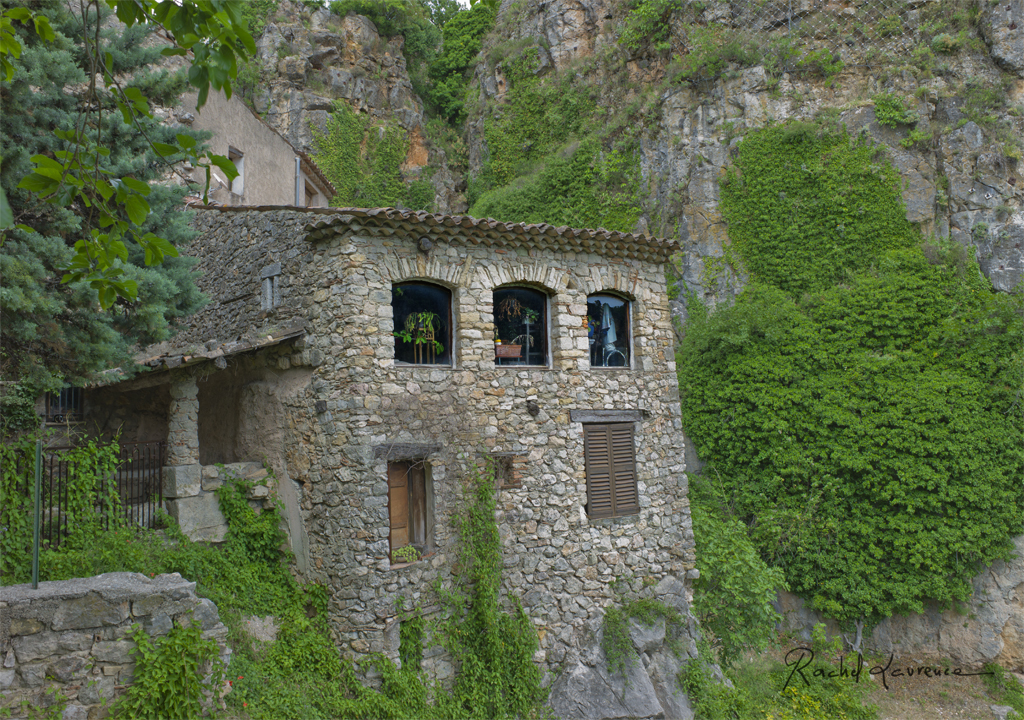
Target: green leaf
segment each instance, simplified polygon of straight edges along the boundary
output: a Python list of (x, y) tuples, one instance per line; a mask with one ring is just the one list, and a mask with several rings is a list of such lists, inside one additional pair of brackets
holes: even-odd
[(131, 222), (140, 227), (145, 221), (150, 211), (150, 207), (147, 201), (139, 195), (134, 194), (129, 196), (125, 202), (125, 207)]
[(153, 144), (153, 148), (156, 153), (162, 157), (170, 156), (178, 153), (180, 149), (172, 145), (156, 142)]
[(224, 156), (218, 155), (211, 153), (207, 153), (206, 157), (208, 157), (211, 163), (223, 171), (227, 177), (228, 180), (232, 180), (238, 177), (238, 171), (233, 161)]
[(139, 193), (144, 196), (148, 196), (150, 194), (151, 190), (150, 186), (146, 183), (138, 180), (129, 176), (125, 176), (120, 179), (123, 184), (129, 188)]

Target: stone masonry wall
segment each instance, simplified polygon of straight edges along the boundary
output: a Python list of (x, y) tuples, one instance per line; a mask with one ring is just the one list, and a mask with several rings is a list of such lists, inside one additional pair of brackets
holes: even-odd
[[(230, 267), (232, 257), (245, 257), (251, 269), (280, 257), (283, 298), (279, 313), (306, 322), (303, 355), (316, 356), (305, 401), (311, 424), (298, 412), (287, 460), (289, 476), (301, 484), (302, 521), (309, 538), (309, 578), (325, 582), (331, 593), (330, 614), (336, 640), (350, 658), (381, 651), (398, 660), (397, 598), (431, 612), (436, 606), (432, 583), (449, 581), (456, 539), (452, 521), (460, 508), (467, 469), (488, 454), (511, 455), (522, 485), (500, 489), (498, 520), (504, 547), (506, 594), (520, 599), (537, 628), (542, 647), (536, 659), (548, 668), (586, 666), (594, 661), (594, 628), (607, 606), (626, 597), (662, 595), (676, 607), (688, 602), (688, 578), (696, 577), (673, 350), (673, 333), (661, 263), (546, 248), (542, 237), (535, 248), (489, 246), (447, 239), (424, 227), (395, 232), (366, 227), (314, 243), (295, 233), (299, 227), (323, 219), (324, 212), (250, 209), (202, 211), (196, 225), (205, 232), (193, 251), (209, 267)], [(586, 484), (580, 411), (633, 411), (640, 512), (624, 518), (594, 521), (586, 516)], [(455, 329), (453, 366), (410, 366), (395, 363), (391, 285), (408, 280), (431, 281), (452, 290)], [(387, 461), (425, 458), (433, 499), (435, 551), (416, 563), (392, 566), (388, 554)], [(494, 363), (492, 291), (510, 283), (542, 289), (549, 297), (551, 359), (547, 367), (499, 367)], [(585, 320), (587, 295), (609, 291), (631, 300), (632, 367), (590, 368)], [(212, 333), (222, 338), (243, 332), (253, 301), (235, 301), (239, 310), (224, 311), (245, 268), (219, 282), (205, 269), (214, 297), (208, 310)], [(428, 652), (427, 668), (438, 678), (454, 671), (436, 649)], [(420, 237), (430, 235), (429, 253), (421, 250)]]
[[(671, 326), (661, 266), (537, 250), (527, 253), (436, 243), (427, 257), (416, 249), (416, 237), (383, 239), (360, 236), (318, 244), (314, 262), (326, 276), (317, 290), (310, 320), (314, 344), (326, 359), (313, 385), (331, 419), (320, 438), (319, 461), (304, 503), (311, 555), (320, 578), (332, 588), (332, 617), (339, 636), (355, 654), (378, 651), (398, 656), (394, 601), (402, 594), (406, 605), (431, 602), (431, 582), (448, 578), (455, 536), (451, 521), (458, 510), (467, 466), (487, 453), (510, 453), (521, 459), (522, 486), (500, 491), (498, 518), (505, 548), (506, 592), (521, 599), (541, 635), (541, 660), (551, 667), (576, 659), (586, 623), (616, 598), (613, 582), (634, 593), (673, 574), (682, 579), (695, 563), (684, 475)], [(640, 514), (612, 520), (587, 519), (581, 423), (570, 420), (572, 410), (639, 410), (644, 418), (635, 424)], [(397, 446), (441, 447), (427, 458), (433, 486), (436, 554), (408, 567), (393, 568), (388, 557), (387, 454)], [(391, 284), (412, 279), (430, 280), (452, 289), (456, 329), (454, 367), (415, 367), (395, 364), (391, 296)], [(498, 367), (494, 363), (492, 289), (516, 282), (542, 288), (550, 294), (552, 363), (548, 368)], [(587, 294), (614, 291), (632, 299), (633, 368), (590, 369), (584, 319)], [(451, 671), (442, 660), (434, 670), (442, 678)], [(527, 402), (538, 404), (536, 417), (529, 412)]]
[(28, 712), (37, 712), (61, 702), (58, 693), (68, 700), (62, 715), (65, 720), (91, 720), (100, 716), (105, 703), (121, 695), (134, 678), (135, 658), (130, 652), (136, 645), (128, 636), (133, 624), (140, 624), (151, 637), (165, 636), (175, 624), (200, 623), (203, 639), (215, 639), (221, 651), (221, 660), (228, 661), (227, 628), (220, 622), (218, 610), (210, 600), (197, 597), (194, 584), (176, 573), (149, 578), (137, 573), (110, 573), (89, 578), (40, 583), (35, 590), (28, 584), (0, 588), (0, 713), (9, 710), (14, 718), (28, 717), (22, 703), (28, 701)]

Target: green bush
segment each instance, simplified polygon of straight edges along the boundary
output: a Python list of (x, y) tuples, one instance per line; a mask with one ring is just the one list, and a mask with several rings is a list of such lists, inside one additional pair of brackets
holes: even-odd
[(458, 13), (444, 25), (442, 50), (430, 63), (428, 74), (432, 83), (429, 92), (429, 99), (436, 107), (440, 115), (452, 123), (460, 123), (464, 116), (464, 106), (467, 89), (467, 73), (481, 49), (483, 37), (494, 24), (495, 12), (483, 2), (479, 2), (468, 11)]
[(747, 535), (747, 527), (718, 508), (705, 487), (710, 479), (691, 476), (691, 510), (701, 573), (694, 587), (694, 610), (703, 630), (718, 643), (718, 659), (726, 666), (732, 664), (745, 650), (762, 651), (775, 640), (777, 625), (782, 619), (773, 605), (779, 589), (788, 589), (782, 569), (768, 567)]
[(912, 108), (908, 107), (902, 98), (893, 94), (880, 94), (873, 97), (876, 119), (880, 125), (895, 128), (900, 124), (911, 124), (917, 122), (919, 116)]
[(684, 9), (684, 3), (680, 0), (634, 0), (632, 8), (626, 17), (624, 27), (618, 42), (633, 51), (639, 50), (645, 43), (651, 43), (658, 49), (665, 49), (669, 38), (670, 28), (669, 20), (672, 13)]
[[(145, 720), (159, 720), (163, 718), (198, 718), (204, 715), (204, 694), (210, 688), (218, 688), (222, 685), (223, 667), (218, 656), (218, 649), (214, 640), (202, 640), (200, 624), (194, 623), (185, 628), (177, 625), (164, 637), (152, 640), (138, 624), (134, 625), (130, 636), (137, 646), (131, 651), (136, 664), (131, 686), (116, 706), (116, 715)], [(210, 674), (209, 684), (204, 684), (203, 678)]]
[(554, 153), (539, 172), (500, 189), (483, 193), (468, 212), (475, 217), (489, 217), (504, 221), (531, 223), (545, 222), (556, 226), (565, 225), (572, 227), (599, 227), (631, 233), (639, 218), (641, 210), (639, 199), (639, 171), (634, 157), (613, 151), (602, 156), (595, 139), (588, 139), (579, 144), (568, 158)]

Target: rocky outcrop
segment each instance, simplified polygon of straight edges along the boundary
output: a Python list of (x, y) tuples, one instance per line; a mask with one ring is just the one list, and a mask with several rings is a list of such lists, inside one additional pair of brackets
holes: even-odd
[(613, 720), (619, 718), (662, 718), (680, 720), (691, 720), (694, 715), (687, 696), (678, 683), (677, 674), (688, 661), (697, 657), (696, 641), (699, 636), (695, 621), (690, 614), (683, 582), (667, 576), (655, 589), (655, 596), (680, 613), (687, 623), (681, 627), (667, 629), (664, 619), (660, 619), (653, 625), (645, 625), (630, 619), (630, 640), (635, 656), (624, 674), (610, 670), (602, 644), (604, 634), (603, 617), (591, 619), (581, 631), (576, 646), (582, 650), (566, 658), (565, 668), (552, 685), (549, 702), (556, 716), (563, 719), (596, 720)]
[[(997, 561), (974, 578), (974, 595), (962, 612), (931, 606), (922, 614), (890, 617), (878, 624), (865, 642), (866, 649), (886, 655), (893, 653), (898, 657), (909, 656), (948, 661), (970, 667), (978, 667), (988, 662), (995, 662), (1016, 672), (1024, 672), (1024, 536), (1018, 536), (1015, 541), (1016, 556), (1009, 561)], [(833, 636), (839, 632), (838, 625), (806, 607), (800, 599), (784, 591), (779, 593), (778, 608), (784, 618), (783, 627), (808, 640), (815, 623), (824, 622)]]
[[(505, 0), (491, 44), (535, 37), (541, 62), (538, 73), (560, 70), (600, 52), (605, 59), (589, 65), (590, 81), (608, 104), (612, 73), (625, 71), (630, 81), (624, 99), (638, 98), (648, 87), (662, 82), (664, 89), (654, 101), (660, 119), (641, 134), (641, 173), (649, 192), (643, 203), (647, 212), (638, 229), (677, 238), (683, 246), (680, 262), (683, 286), (710, 301), (728, 300), (745, 281), (742, 268), (724, 263), (729, 232), (718, 208), (719, 184), (737, 144), (748, 131), (788, 118), (812, 119), (823, 110), (836, 109), (853, 132), (863, 130), (884, 147), (901, 174), (908, 219), (918, 224), (926, 235), (948, 236), (969, 248), (997, 289), (1007, 291), (1020, 283), (1024, 256), (1024, 176), (1017, 157), (1024, 134), (1024, 80), (1011, 80), (1000, 74), (1003, 69), (1023, 79), (1024, 37), (1021, 0), (984, 6), (981, 30), (992, 54), (968, 50), (942, 57), (942, 73), (881, 72), (877, 61), (867, 60), (870, 43), (843, 44), (836, 48), (848, 68), (830, 81), (785, 73), (773, 76), (762, 66), (729, 69), (720, 80), (700, 86), (664, 83), (669, 56), (688, 52), (685, 27), (673, 25), (670, 53), (631, 56), (616, 45), (623, 9), (612, 2), (582, 3), (576, 0), (521, 4)], [(877, 124), (870, 99), (882, 91), (917, 99), (918, 130), (937, 131), (937, 141), (919, 142), (906, 149), (910, 125), (892, 129)], [(1016, 114), (1000, 113), (1001, 131), (980, 127), (969, 119), (965, 99), (971, 87), (1007, 88), (1007, 105), (1019, 108)], [(500, 61), (494, 68), (482, 62), (476, 70), (477, 83), (488, 103), (501, 103), (507, 87)], [(471, 173), (479, 169), (487, 155), (483, 117), (474, 117), (468, 127)], [(722, 4), (723, 20), (745, 27), (744, 20)], [(911, 27), (920, 20), (920, 12), (912, 9), (905, 18)], [(886, 53), (909, 53), (906, 48), (893, 47)], [(685, 306), (676, 310), (685, 319)]]
[(456, 189), (460, 182), (448, 169), (444, 151), (428, 142), (424, 121), (423, 103), (413, 90), (404, 55), (402, 37), (382, 38), (371, 21), (357, 14), (342, 18), (323, 8), (312, 13), (300, 4), (283, 0), (257, 43), (257, 61), (266, 82), (252, 100), (256, 111), (296, 147), (308, 153), (316, 152), (315, 132), (325, 132), (336, 102), (340, 102), (380, 123), (394, 124), (405, 131), (410, 144), (401, 170), (407, 180), (417, 179), (428, 165), (433, 172), (431, 179), (436, 191), (436, 209), (441, 212), (457, 212), (465, 209), (464, 199)]
[(979, 27), (989, 47), (992, 57), (1001, 67), (1024, 78), (1024, 0), (1006, 0), (995, 3), (988, 2), (981, 5), (982, 19)]

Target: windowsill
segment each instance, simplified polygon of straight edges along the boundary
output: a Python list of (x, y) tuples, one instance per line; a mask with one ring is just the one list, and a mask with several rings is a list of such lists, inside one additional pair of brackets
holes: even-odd
[(395, 360), (394, 365), (395, 368), (405, 368), (414, 369), (418, 368), (437, 369), (454, 369), (454, 366), (450, 364), (426, 364), (408, 363)]
[(613, 525), (633, 523), (639, 520), (640, 516), (639, 510), (637, 513), (626, 515), (612, 517), (592, 518), (588, 515), (588, 522), (593, 525)]
[(422, 556), (422, 557), (416, 561), (401, 563), (393, 563), (389, 566), (391, 570), (398, 570), (422, 565), (427, 562), (436, 554), (432, 552)]
[(636, 369), (629, 366), (592, 366), (588, 369), (595, 370), (622, 371), (628, 371)]
[(548, 370), (552, 367), (550, 364), (542, 365), (516, 365), (498, 364), (496, 361), (494, 367), (497, 369), (508, 369), (512, 370), (525, 369), (535, 369)]

